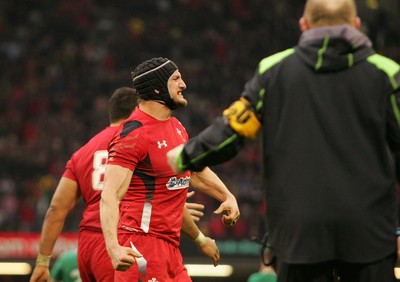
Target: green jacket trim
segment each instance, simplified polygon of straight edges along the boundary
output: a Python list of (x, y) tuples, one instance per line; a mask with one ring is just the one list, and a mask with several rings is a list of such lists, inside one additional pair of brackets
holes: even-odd
[(321, 47), (318, 51), (318, 58), (317, 62), (315, 66), (315, 70), (317, 71), (321, 68), (323, 61), (323, 56), (327, 49), (327, 47), (329, 43), (329, 36), (325, 37), (322, 48)]
[[(399, 84), (397, 82), (395, 78), (395, 76), (399, 71), (400, 73), (400, 65), (398, 64), (394, 61), (384, 56), (377, 54), (375, 54), (368, 57), (367, 60), (369, 63), (373, 64), (379, 69), (386, 73), (394, 90), (399, 88)], [(392, 94), (390, 98), (391, 100), (392, 109), (396, 119), (399, 126), (400, 128), (400, 112), (395, 94)]]
[(265, 58), (260, 61), (259, 66), (259, 72), (258, 70), (259, 75), (261, 75), (266, 71), (287, 57), (291, 55), (295, 52), (295, 49), (294, 48), (290, 48), (290, 49), (285, 50)]
[(234, 140), (238, 138), (238, 134), (236, 133), (234, 133), (228, 138), (220, 144), (219, 144), (215, 150), (211, 150), (207, 151), (192, 159), (188, 164), (184, 165), (182, 162), (182, 150), (179, 154), (177, 160), (177, 165), (179, 170), (184, 171), (188, 170), (188, 167), (192, 164), (194, 164), (201, 160), (210, 154), (214, 152), (217, 152), (224, 148), (226, 146), (233, 142)]
[(399, 72), (400, 72), (400, 65), (398, 64), (394, 61), (388, 58), (378, 54), (375, 54), (368, 57), (367, 60), (369, 63), (373, 64), (379, 69), (385, 72), (389, 78), (393, 89), (395, 89), (399, 88), (399, 86), (395, 79), (395, 75)]
[(391, 98), (391, 102), (393, 110), (397, 123), (399, 126), (400, 128), (400, 113), (397, 103), (396, 95), (394, 94), (392, 94), (390, 98)]

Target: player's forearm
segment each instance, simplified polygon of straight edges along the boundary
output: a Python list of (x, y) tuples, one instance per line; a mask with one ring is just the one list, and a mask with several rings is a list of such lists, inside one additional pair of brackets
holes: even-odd
[(190, 239), (194, 242), (199, 246), (206, 244), (207, 240), (203, 233), (199, 230), (198, 226), (195, 223), (190, 214), (189, 210), (185, 207), (184, 208), (184, 212), (181, 231)]
[(219, 256), (219, 250), (214, 240), (210, 238), (205, 236), (199, 229), (193, 220), (188, 210), (184, 208), (183, 224), (182, 225), (181, 231), (198, 246), (201, 252), (205, 255), (209, 257), (213, 260), (214, 266), (218, 266)]
[(48, 256), (52, 254), (56, 241), (63, 228), (66, 217), (69, 211), (63, 210), (59, 210), (55, 207), (50, 206), (46, 214), (41, 233), (40, 245), (39, 250), (40, 254), (46, 255)]
[(119, 219), (119, 205), (116, 196), (108, 196), (103, 190), (102, 197), (100, 203), (100, 211), (101, 225), (107, 249), (108, 250), (112, 249), (113, 247), (118, 246), (117, 231), (117, 227)]
[(48, 267), (50, 263), (50, 257), (57, 239), (62, 230), (66, 218), (71, 209), (75, 206), (80, 196), (77, 182), (66, 177), (62, 177), (52, 198), (49, 209), (47, 211), (44, 222), (42, 227), (40, 243), (38, 256), (36, 261), (36, 265)]
[(186, 207), (184, 207), (184, 212), (183, 216), (182, 225), (181, 231), (190, 239), (194, 241), (198, 236), (200, 231), (195, 223), (192, 218), (190, 214), (190, 213)]
[(233, 194), (229, 190), (219, 177), (209, 168), (207, 166), (203, 171), (199, 172), (193, 172), (191, 178), (191, 184), (198, 190), (216, 199), (221, 202), (225, 201), (229, 198), (234, 198)]
[(100, 206), (100, 216), (102, 229), (106, 245), (108, 251), (117, 246), (119, 246), (117, 236), (117, 230), (119, 219), (119, 203), (127, 191), (132, 175), (132, 171), (123, 167), (116, 165), (107, 165), (106, 170), (104, 188), (101, 195)]
[(50, 261), (55, 244), (58, 237), (61, 232), (67, 215), (70, 210), (56, 205), (51, 205), (48, 210), (46, 214), (44, 222), (42, 228), (40, 241), (39, 252), (36, 259), (36, 268), (43, 270), (44, 267), (48, 268), (50, 264)]
[(191, 177), (191, 183), (194, 187), (200, 189), (204, 193), (220, 201), (222, 205), (213, 213), (219, 214), (223, 212), (227, 212), (227, 214), (223, 214), (222, 219), (225, 225), (230, 225), (235, 224), (240, 215), (239, 208), (236, 199), (232, 193), (228, 189), (215, 173), (208, 168), (206, 168), (200, 172), (193, 173)]

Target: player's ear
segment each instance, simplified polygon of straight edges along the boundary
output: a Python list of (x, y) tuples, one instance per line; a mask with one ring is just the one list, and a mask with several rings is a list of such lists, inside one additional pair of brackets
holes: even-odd
[(303, 32), (309, 29), (310, 27), (307, 19), (304, 16), (300, 18), (299, 21), (299, 28), (301, 31), (302, 32)]

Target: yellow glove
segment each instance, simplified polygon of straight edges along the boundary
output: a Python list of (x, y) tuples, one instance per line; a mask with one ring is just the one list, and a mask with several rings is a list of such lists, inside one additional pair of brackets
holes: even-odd
[(241, 97), (240, 99), (236, 101), (228, 108), (224, 110), (223, 115), (227, 118), (229, 123), (233, 130), (234, 130), (241, 136), (253, 140), (255, 140), (258, 133), (261, 128), (261, 124), (258, 119), (253, 109), (250, 104), (245, 98)]

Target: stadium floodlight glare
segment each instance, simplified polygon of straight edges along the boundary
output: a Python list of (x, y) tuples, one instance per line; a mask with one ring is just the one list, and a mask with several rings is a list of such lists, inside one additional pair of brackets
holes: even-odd
[(212, 266), (214, 265), (206, 264), (185, 264), (186, 269), (187, 268), (189, 276), (194, 277), (228, 277), (232, 275), (233, 271), (233, 267), (230, 265), (219, 265), (216, 267)]
[(32, 269), (31, 265), (29, 263), (21, 262), (0, 262), (0, 275), (27, 275), (31, 273)]

